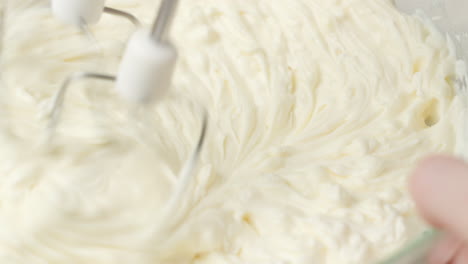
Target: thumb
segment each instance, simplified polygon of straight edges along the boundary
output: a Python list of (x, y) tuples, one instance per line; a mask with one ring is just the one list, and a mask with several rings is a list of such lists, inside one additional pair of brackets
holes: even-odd
[(420, 163), (410, 179), (410, 190), (418, 209), (428, 222), (436, 227), (456, 236), (468, 242), (468, 166), (462, 162), (452, 158), (439, 156), (426, 159)]

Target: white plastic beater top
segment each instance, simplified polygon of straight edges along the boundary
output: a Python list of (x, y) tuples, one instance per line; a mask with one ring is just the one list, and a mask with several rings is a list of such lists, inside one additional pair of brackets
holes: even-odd
[(169, 90), (174, 69), (177, 57), (177, 53), (174, 47), (167, 43), (154, 40), (149, 30), (142, 29), (135, 32), (131, 38), (128, 44), (122, 60), (116, 81), (116, 88), (119, 94), (124, 98), (132, 102), (145, 104), (154, 102), (160, 100)]
[(52, 10), (55, 16), (61, 20), (67, 23), (74, 25), (79, 26), (83, 23), (89, 24), (93, 24), (97, 23), (100, 19), (104, 10), (105, 4), (105, 0), (51, 0), (51, 4)]
[(132, 102), (146, 104), (155, 102), (161, 100), (169, 90), (177, 57), (177, 53), (175, 49), (166, 38), (166, 34), (173, 18), (178, 2), (177, 0), (163, 0), (151, 31), (147, 30), (140, 30), (134, 33), (129, 42), (125, 51), (116, 80), (116, 88), (122, 97)]

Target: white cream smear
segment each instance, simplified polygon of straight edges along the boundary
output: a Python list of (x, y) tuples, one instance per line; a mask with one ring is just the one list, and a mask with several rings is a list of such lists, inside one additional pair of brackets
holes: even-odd
[[(134, 28), (128, 21), (106, 15), (92, 29), (99, 43), (95, 45), (75, 28), (63, 24), (52, 16), (46, 0), (10, 0), (3, 54), (3, 102), (0, 138), (0, 263), (18, 264), (67, 263), (81, 264), (218, 263), (294, 264), (371, 263), (396, 249), (426, 229), (418, 217), (406, 189), (406, 179), (416, 161), (428, 153), (455, 153), (462, 145), (460, 130), (462, 102), (454, 87), (456, 60), (453, 47), (443, 35), (417, 18), (401, 14), (389, 0), (264, 0), (246, 1), (224, 0), (182, 0), (171, 33), (180, 55), (169, 99), (148, 109), (134, 109), (115, 94), (112, 84), (99, 81), (83, 81), (73, 84), (66, 99), (62, 121), (52, 145), (40, 145), (47, 130), (47, 114), (54, 94), (68, 75), (77, 71), (115, 73), (126, 41)], [(177, 182), (178, 173), (197, 142), (201, 123), (195, 104), (205, 105), (209, 113), (208, 138), (190, 188), (181, 201), (176, 215), (160, 230), (158, 220)], [(109, 0), (107, 5), (133, 13), (149, 26), (159, 2), (150, 0)]]

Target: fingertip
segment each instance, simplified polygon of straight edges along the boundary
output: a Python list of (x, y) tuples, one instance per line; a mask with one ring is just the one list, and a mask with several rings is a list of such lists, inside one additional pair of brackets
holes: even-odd
[[(460, 232), (462, 228), (468, 227), (468, 222), (461, 221), (468, 221), (468, 212), (464, 209), (468, 201), (468, 197), (466, 194), (468, 190), (468, 167), (462, 162), (453, 158), (445, 156), (432, 156), (421, 161), (411, 176), (409, 182), (409, 189), (419, 211), (426, 220), (431, 224), (439, 228), (446, 229), (455, 232)], [(463, 237), (468, 238), (468, 233), (465, 229)]]
[(468, 262), (468, 247), (465, 246), (465, 247), (460, 250), (457, 254), (452, 262), (454, 264), (467, 264)]
[(432, 196), (438, 192), (438, 182), (446, 167), (450, 167), (453, 160), (453, 158), (442, 156), (431, 156), (420, 161), (416, 167), (409, 180), (409, 186), (410, 192), (417, 206), (417, 208), (420, 212), (430, 223), (430, 224), (437, 225), (429, 213), (431, 205)]
[(447, 236), (443, 236), (437, 242), (432, 249), (429, 255), (427, 260), (428, 264), (434, 264), (449, 263), (455, 257), (457, 253), (463, 246), (463, 242), (455, 237)]

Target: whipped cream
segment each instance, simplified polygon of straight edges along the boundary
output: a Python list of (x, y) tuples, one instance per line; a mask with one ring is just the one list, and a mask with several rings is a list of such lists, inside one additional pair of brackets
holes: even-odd
[[(54, 19), (46, 0), (17, 0), (9, 2), (2, 62), (2, 102), (0, 141), (0, 262), (16, 264), (69, 263), (79, 264), (230, 263), (322, 263), (370, 263), (393, 251), (425, 229), (406, 191), (406, 178), (417, 160), (428, 153), (456, 153), (462, 146), (461, 124), (463, 105), (455, 87), (456, 59), (453, 45), (443, 35), (420, 19), (399, 13), (390, 0), (261, 0), (251, 1), (217, 0), (182, 1), (171, 32), (179, 57), (171, 92), (165, 101), (144, 110), (132, 107), (117, 96), (112, 84), (95, 81), (75, 82), (66, 97), (62, 121), (52, 144), (44, 144), (50, 105), (63, 80), (76, 70), (115, 73), (127, 40), (135, 28), (128, 21), (105, 15), (92, 29), (98, 41), (94, 44), (75, 28)], [(190, 188), (182, 198), (176, 215), (161, 230), (162, 211), (177, 184), (178, 174), (198, 140), (201, 118), (196, 110), (199, 103), (210, 113), (208, 138)], [(159, 1), (108, 0), (107, 5), (134, 13), (149, 27)]]

